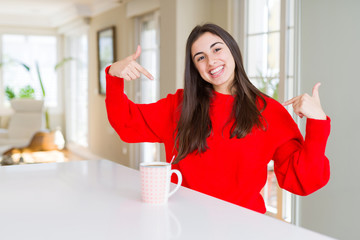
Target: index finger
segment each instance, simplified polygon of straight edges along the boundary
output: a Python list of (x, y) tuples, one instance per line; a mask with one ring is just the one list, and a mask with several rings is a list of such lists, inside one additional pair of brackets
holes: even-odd
[(135, 61), (135, 66), (138, 71), (145, 75), (148, 79), (153, 80), (154, 78), (148, 71), (139, 64), (136, 62)]
[(291, 104), (295, 102), (299, 96), (293, 98), (289, 100), (288, 100), (281, 104), (284, 106), (290, 105)]

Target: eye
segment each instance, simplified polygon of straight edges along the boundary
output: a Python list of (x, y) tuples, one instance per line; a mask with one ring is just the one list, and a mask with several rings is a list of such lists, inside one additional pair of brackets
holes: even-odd
[(219, 52), (221, 49), (222, 48), (215, 48), (214, 52)]
[(197, 58), (197, 60), (198, 62), (204, 59), (206, 57), (203, 56), (201, 56)]

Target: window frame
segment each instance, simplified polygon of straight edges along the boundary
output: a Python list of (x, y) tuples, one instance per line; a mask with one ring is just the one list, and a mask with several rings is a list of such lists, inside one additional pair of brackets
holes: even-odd
[[(279, 83), (278, 91), (279, 93), (279, 101), (284, 101), (300, 94), (300, 43), (300, 0), (280, 0), (280, 42)], [(233, 34), (242, 50), (244, 62), (244, 68), (248, 69), (247, 63), (248, 55), (248, 43), (247, 39), (248, 35), (248, 0), (233, 0), (232, 2), (233, 10)], [(298, 225), (299, 223), (299, 197), (282, 189), (277, 186), (277, 214), (267, 211), (266, 214), (279, 219)], [(294, 29), (293, 62), (293, 84), (289, 83), (288, 67), (289, 57), (288, 51), (289, 45), (288, 33), (289, 13), (288, 9), (289, 1), (294, 1), (294, 13), (293, 11), (294, 24), (293, 29)], [(295, 115), (291, 108), (287, 108), (297, 124), (300, 124), (299, 118)], [(290, 201), (290, 210), (286, 208), (286, 202)], [(290, 217), (285, 215), (290, 213)]]
[[(157, 33), (156, 37), (157, 39), (157, 60), (156, 58), (157, 64), (157, 70), (158, 76), (154, 76), (154, 80), (156, 84), (155, 90), (156, 100), (159, 100), (160, 94), (160, 33), (160, 13), (159, 9), (154, 11), (138, 16), (134, 19), (135, 21), (135, 46), (141, 43), (141, 23), (148, 20), (154, 20), (156, 25)], [(150, 147), (144, 145), (153, 145), (156, 149), (156, 155), (154, 161), (159, 161), (161, 153), (161, 148), (159, 143), (136, 143), (131, 146), (131, 157), (130, 155), (131, 161), (131, 167), (135, 169), (139, 169), (139, 164), (144, 160), (142, 156), (146, 153), (143, 152)], [(142, 77), (134, 82), (135, 85), (133, 89), (134, 90), (135, 102), (142, 103), (141, 93), (142, 89), (142, 84), (141, 79), (145, 76), (140, 76)], [(141, 58), (138, 59), (140, 66), (141, 64)]]
[(87, 55), (86, 59), (87, 63), (87, 67), (86, 71), (88, 75), (86, 79), (87, 79), (87, 110), (85, 111), (87, 114), (87, 136), (86, 143), (87, 141), (87, 146), (80, 144), (72, 139), (70, 132), (75, 127), (71, 125), (72, 121), (71, 117), (72, 115), (71, 111), (72, 111), (71, 95), (71, 91), (67, 91), (71, 88), (70, 82), (72, 79), (71, 75), (74, 74), (71, 69), (70, 65), (65, 65), (65, 78), (63, 86), (65, 91), (64, 92), (64, 104), (66, 108), (65, 111), (66, 140), (68, 149), (77, 155), (81, 156), (87, 159), (91, 159), (95, 157), (89, 150), (90, 139), (89, 136), (90, 132), (89, 128), (90, 126), (89, 115), (90, 117), (89, 99), (90, 95), (89, 94), (90, 83), (88, 82), (89, 76), (89, 46), (90, 42), (89, 23), (89, 19), (85, 18), (76, 22), (76, 24), (71, 24), (65, 27), (59, 31), (62, 35), (63, 45), (62, 50), (62, 54), (67, 57), (71, 57), (76, 58), (68, 63), (71, 64), (77, 64), (73, 62), (74, 61), (78, 61), (77, 57), (72, 55), (71, 45), (69, 42), (73, 38), (77, 38), (76, 44), (81, 44), (79, 39), (85, 37), (87, 41)]
[[(71, 66), (66, 66), (67, 71), (66, 72), (67, 77), (65, 83), (65, 89), (67, 89), (64, 94), (66, 95), (65, 101), (66, 109), (66, 115), (65, 119), (67, 128), (66, 129), (67, 134), (66, 135), (68, 145), (74, 146), (85, 149), (89, 147), (89, 89), (88, 76), (86, 76), (87, 87), (86, 90), (86, 98), (87, 106), (86, 110), (83, 109), (79, 111), (73, 108), (78, 106), (72, 103), (73, 97), (72, 95), (74, 90), (70, 85), (74, 83), (73, 74), (79, 75), (79, 69), (76, 65), (74, 73)], [(89, 35), (87, 31), (79, 31), (77, 34), (64, 36), (65, 40), (65, 51), (69, 57), (75, 57), (75, 61), (79, 61), (77, 56), (71, 56), (71, 44), (74, 44), (73, 38), (77, 38), (75, 42), (75, 45), (81, 44), (81, 38), (85, 37), (87, 40), (87, 56), (86, 58), (87, 62), (87, 66), (86, 71), (88, 75), (89, 71), (89, 61), (88, 63), (89, 55), (88, 57), (89, 51), (88, 52), (89, 44)], [(86, 134), (86, 139), (84, 144), (78, 143), (76, 137), (73, 140), (73, 130), (76, 129), (79, 122), (73, 120), (73, 112), (78, 113), (82, 111), (86, 113), (85, 119), (87, 119)], [(85, 89), (78, 89), (81, 84), (77, 81), (75, 92), (80, 92)], [(76, 62), (71, 64), (78, 64)], [(73, 41), (72, 43), (69, 41)]]

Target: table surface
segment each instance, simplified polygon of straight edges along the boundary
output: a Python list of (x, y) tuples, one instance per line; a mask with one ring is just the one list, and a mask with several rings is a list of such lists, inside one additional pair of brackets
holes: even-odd
[(23, 165), (0, 167), (0, 238), (8, 240), (33, 239), (39, 240), (100, 239), (110, 240), (115, 239), (187, 239), (281, 239), (318, 240), (331, 238), (272, 218), (183, 187), (170, 198), (167, 205), (159, 206), (154, 206), (141, 202), (140, 175), (138, 171), (107, 160), (91, 160), (85, 161)]

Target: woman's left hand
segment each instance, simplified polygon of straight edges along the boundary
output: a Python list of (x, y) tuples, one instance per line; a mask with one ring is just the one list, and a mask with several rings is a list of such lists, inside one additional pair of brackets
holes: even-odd
[(295, 114), (296, 114), (301, 118), (304, 116), (308, 118), (323, 120), (326, 120), (327, 116), (324, 112), (322, 108), (320, 103), (319, 92), (319, 88), (321, 84), (322, 83), (317, 83), (313, 88), (312, 92), (312, 96), (309, 95), (305, 93), (305, 94), (295, 97), (283, 103), (283, 106), (286, 106), (292, 104)]

